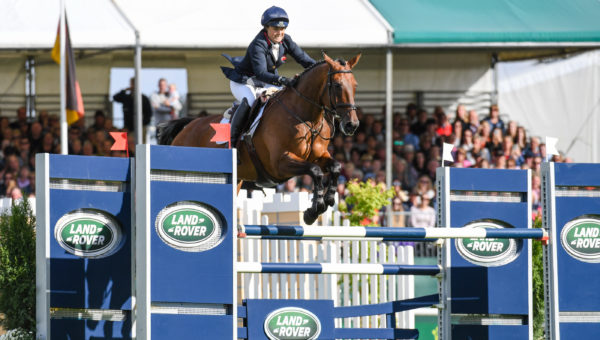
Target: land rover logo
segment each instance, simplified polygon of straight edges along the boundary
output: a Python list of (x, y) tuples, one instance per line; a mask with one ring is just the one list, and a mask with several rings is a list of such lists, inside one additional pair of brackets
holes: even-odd
[(54, 231), (54, 235), (60, 246), (68, 252), (77, 256), (88, 258), (99, 258), (109, 256), (115, 253), (120, 247), (122, 243), (123, 237), (121, 229), (117, 221), (110, 214), (96, 210), (86, 209), (71, 212), (61, 217), (57, 222)]
[(560, 237), (562, 245), (566, 252), (573, 257), (583, 262), (596, 263), (600, 263), (600, 220), (593, 218), (580, 218), (567, 223), (562, 230)]
[(291, 307), (286, 307), (274, 311), (267, 316), (264, 325), (265, 332), (268, 338), (272, 340), (305, 340), (316, 339), (321, 332), (321, 325), (319, 319), (311, 312), (301, 308)]
[[(517, 249), (517, 241), (513, 239), (483, 238), (467, 238), (455, 240), (456, 249), (461, 256), (471, 263), (488, 267), (504, 265), (513, 261), (518, 256)], [(463, 227), (466, 228), (505, 228), (502, 226), (492, 222), (476, 222)]]
[(155, 228), (160, 238), (167, 244), (172, 247), (183, 251), (194, 252), (198, 252), (208, 250), (214, 248), (221, 240), (222, 229), (221, 224), (219, 219), (212, 209), (200, 203), (188, 201), (182, 201), (166, 207), (160, 211), (157, 216)]

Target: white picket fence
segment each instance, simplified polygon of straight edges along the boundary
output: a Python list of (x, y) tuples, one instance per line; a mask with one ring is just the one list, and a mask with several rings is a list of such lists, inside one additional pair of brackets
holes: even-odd
[[(332, 299), (335, 306), (348, 306), (380, 303), (414, 298), (414, 276), (338, 274), (256, 274), (245, 273), (238, 276), (240, 299), (250, 298), (281, 299)], [(287, 241), (273, 240), (239, 239), (238, 244), (238, 262), (329, 263), (414, 264), (413, 246), (397, 246), (388, 243), (372, 241)], [(264, 211), (279, 211), (271, 205), (283, 201), (290, 206), (290, 198), (281, 196), (264, 200), (261, 196), (248, 199), (238, 199), (238, 217), (243, 224), (268, 224), (268, 218), (260, 215)], [(338, 320), (337, 327), (385, 327), (385, 315)], [(397, 323), (395, 327), (414, 328), (414, 311), (405, 311), (396, 314)], [(343, 225), (338, 214), (329, 209), (323, 222), (325, 228), (334, 228), (330, 225)]]
[[(12, 199), (7, 197), (2, 197), (4, 198), (0, 198), (0, 214), (4, 214), (6, 212), (10, 212), (12, 205), (13, 200)], [(30, 197), (32, 198), (28, 198), (29, 203), (33, 213), (35, 216), (36, 201), (35, 197)]]

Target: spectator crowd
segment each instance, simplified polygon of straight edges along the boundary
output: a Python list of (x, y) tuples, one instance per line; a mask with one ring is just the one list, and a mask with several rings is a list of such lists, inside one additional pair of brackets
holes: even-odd
[[(13, 199), (18, 199), (35, 195), (35, 154), (40, 153), (61, 153), (60, 136), (60, 120), (58, 115), (52, 114), (45, 110), (37, 111), (35, 118), (28, 117), (26, 107), (21, 107), (17, 109), (15, 121), (11, 121), (5, 116), (0, 116), (0, 197), (9, 197)], [(101, 110), (97, 110), (93, 116), (93, 123), (87, 127), (85, 119), (80, 119), (68, 127), (68, 154), (75, 155), (126, 157), (126, 152), (111, 150), (114, 140), (110, 137), (109, 132), (133, 132), (134, 128), (133, 119), (134, 109), (133, 90), (134, 82), (132, 78), (129, 88), (123, 89), (112, 98), (123, 105), (124, 119), (124, 127), (120, 129), (115, 127), (112, 120)], [(158, 85), (158, 89), (149, 100), (146, 96), (142, 97), (143, 124), (145, 129), (152, 121), (161, 122), (178, 117), (182, 106), (179, 95), (174, 84), (167, 84), (167, 80), (160, 78)], [(133, 133), (128, 133), (128, 145), (130, 157), (135, 155), (135, 138)]]
[[(546, 148), (538, 136), (528, 136), (525, 128), (513, 120), (506, 122), (500, 117), (498, 105), (491, 105), (488, 116), (482, 117), (474, 110), (469, 110), (460, 103), (450, 118), (441, 107), (436, 107), (431, 114), (426, 110), (410, 102), (403, 113), (394, 113), (393, 122), (392, 184), (395, 195), (390, 206), (384, 207), (393, 213), (392, 226), (433, 227), (435, 223), (435, 180), (436, 168), (441, 165), (442, 146), (444, 142), (454, 145), (453, 151), (454, 163), (445, 165), (466, 168), (532, 169), (533, 212), (540, 213), (540, 175), (541, 163), (546, 160)], [(386, 179), (385, 124), (382, 115), (365, 114), (359, 109), (360, 128), (353, 136), (336, 135), (331, 144), (329, 151), (335, 159), (342, 163), (342, 173), (337, 187), (341, 200), (347, 195), (346, 182), (352, 180), (364, 181), (371, 180), (376, 184), (385, 185)], [(311, 180), (309, 176), (292, 179), (278, 189), (283, 192), (298, 191), (311, 191)], [(571, 162), (562, 155), (555, 155), (550, 159), (555, 162)], [(379, 224), (385, 224), (385, 219), (379, 219)]]
[[(405, 112), (393, 114), (393, 149), (392, 160), (394, 197), (390, 206), (384, 207), (394, 213), (393, 226), (433, 227), (435, 220), (435, 170), (441, 163), (441, 146), (445, 143), (453, 144), (454, 167), (462, 167), (508, 169), (532, 169), (533, 211), (540, 211), (540, 167), (546, 156), (546, 147), (537, 136), (528, 136), (525, 128), (514, 121), (503, 122), (496, 105), (491, 106), (488, 115), (482, 119), (475, 110), (468, 110), (463, 104), (458, 106), (452, 117), (448, 117), (441, 107), (436, 107), (431, 114), (411, 103), (406, 107)], [(41, 109), (33, 120), (27, 117), (25, 107), (17, 109), (17, 118), (12, 122), (6, 117), (0, 117), (0, 139), (2, 144), (0, 156), (0, 195), (14, 199), (35, 194), (35, 153), (61, 153), (59, 117)], [(346, 183), (351, 180), (368, 181), (385, 185), (386, 177), (385, 126), (382, 115), (364, 114), (360, 108), (358, 113), (361, 124), (354, 136), (336, 135), (329, 146), (329, 153), (343, 165), (337, 190), (342, 200), (347, 194)], [(96, 111), (91, 125), (87, 126), (82, 118), (68, 128), (68, 153), (74, 155), (86, 155), (126, 157), (125, 151), (111, 151), (113, 142), (108, 133), (114, 131), (132, 132), (133, 127), (127, 114), (132, 114), (131, 100), (126, 98), (132, 92), (129, 87), (114, 96), (124, 105), (126, 127), (119, 129), (115, 128), (111, 119), (102, 111)], [(155, 122), (177, 117), (181, 108), (175, 88), (171, 86), (171, 95), (165, 80), (160, 79), (159, 89), (150, 100), (144, 98), (144, 111), (149, 111), (152, 104)], [(309, 175), (291, 179), (277, 188), (282, 192), (312, 191), (312, 183)], [(128, 139), (130, 156), (134, 156), (134, 135), (130, 133)], [(551, 157), (554, 162), (570, 162), (560, 155)], [(144, 124), (150, 123), (149, 114), (145, 112)]]

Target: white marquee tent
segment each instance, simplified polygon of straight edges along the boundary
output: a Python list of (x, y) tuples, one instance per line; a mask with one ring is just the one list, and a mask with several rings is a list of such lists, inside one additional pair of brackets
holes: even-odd
[(600, 51), (592, 51), (564, 60), (533, 66), (523, 73), (515, 76), (505, 75), (499, 85), (499, 104), (509, 117), (516, 120), (527, 128), (531, 134), (541, 137), (543, 143), (545, 136), (560, 138), (557, 148), (573, 159), (578, 162), (600, 162), (600, 139), (598, 135), (600, 131)]

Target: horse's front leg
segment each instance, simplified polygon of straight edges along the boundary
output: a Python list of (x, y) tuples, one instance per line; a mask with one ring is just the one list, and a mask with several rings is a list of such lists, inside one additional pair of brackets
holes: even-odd
[(304, 222), (309, 225), (314, 223), (318, 216), (326, 210), (326, 205), (324, 199), (324, 189), (323, 180), (324, 174), (322, 169), (318, 164), (305, 161), (292, 154), (287, 154), (282, 157), (278, 167), (280, 173), (296, 176), (307, 174), (313, 179), (313, 195), (312, 206), (304, 212)]
[(325, 170), (329, 174), (324, 196), (324, 201), (327, 206), (333, 206), (335, 203), (335, 195), (337, 191), (338, 180), (341, 170), (341, 164), (333, 158), (329, 157), (322, 157), (318, 162), (321, 168)]

